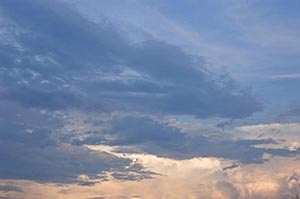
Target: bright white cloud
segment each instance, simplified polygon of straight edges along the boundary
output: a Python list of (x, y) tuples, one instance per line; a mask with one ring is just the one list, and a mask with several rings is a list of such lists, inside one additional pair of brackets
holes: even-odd
[(88, 145), (86, 146), (93, 150), (104, 151), (111, 153), (117, 157), (128, 158), (142, 165), (147, 169), (154, 172), (170, 178), (187, 178), (188, 176), (192, 177), (194, 173), (200, 173), (203, 171), (202, 175), (207, 176), (214, 172), (222, 169), (222, 167), (220, 159), (214, 158), (195, 158), (183, 160), (176, 160), (168, 158), (164, 158), (153, 155), (147, 154), (133, 154), (113, 152), (117, 149), (117, 147), (113, 147), (102, 145)]
[[(164, 173), (164, 175), (158, 176), (152, 179), (148, 179), (139, 181), (122, 181), (113, 179), (96, 184), (92, 186), (82, 186), (75, 184), (68, 184), (61, 186), (49, 183), (43, 184), (32, 182), (33, 181), (2, 180), (0, 184), (12, 184), (20, 186), (26, 192), (25, 196), (18, 192), (9, 192), (4, 195), (9, 196), (19, 199), (36, 199), (41, 197), (45, 199), (56, 198), (61, 198), (70, 199), (75, 197), (79, 199), (83, 199), (95, 197), (112, 198), (117, 198), (121, 196), (125, 198), (134, 198), (138, 196), (142, 198), (150, 199), (161, 198), (171, 199), (188, 198), (202, 198), (211, 199), (215, 198), (224, 199), (232, 199), (236, 198), (243, 199), (281, 199), (287, 197), (292, 198), (299, 193), (298, 185), (300, 174), (299, 170), (296, 165), (300, 163), (298, 157), (294, 158), (288, 157), (274, 158), (269, 161), (262, 164), (242, 165), (239, 167), (220, 172), (220, 167), (222, 160), (217, 160), (213, 158), (198, 158), (180, 161), (140, 154), (126, 155), (142, 163), (149, 166), (148, 169)], [(89, 180), (87, 176), (81, 175), (80, 180)], [(106, 148), (104, 146), (93, 147), (98, 150)]]

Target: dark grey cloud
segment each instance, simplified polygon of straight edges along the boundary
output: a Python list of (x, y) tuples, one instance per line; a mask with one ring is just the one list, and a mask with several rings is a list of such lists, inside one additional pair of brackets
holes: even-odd
[[(128, 133), (132, 138), (129, 142), (124, 141), (120, 143), (113, 142), (110, 144), (116, 144), (123, 145), (132, 144), (133, 139), (139, 147), (144, 151), (161, 156), (177, 159), (183, 159), (203, 156), (227, 158), (230, 159), (237, 160), (243, 163), (264, 163), (263, 154), (267, 153), (280, 156), (294, 156), (300, 152), (298, 151), (292, 152), (285, 149), (268, 149), (255, 147), (255, 145), (270, 144), (277, 144), (274, 140), (270, 139), (252, 140), (233, 140), (229, 138), (225, 138), (220, 140), (212, 140), (205, 136), (200, 135), (192, 136), (184, 134), (177, 129), (163, 126), (160, 124), (155, 124), (157, 125), (155, 129), (150, 125), (149, 128), (155, 131), (149, 136), (153, 136), (152, 139), (145, 140), (141, 139), (143, 133), (143, 129), (139, 130), (139, 126), (135, 126), (135, 130), (131, 129), (130, 127), (126, 128), (126, 124), (123, 128), (121, 139), (119, 141)], [(136, 136), (132, 136), (132, 132), (136, 132)], [(147, 129), (145, 124), (143, 128)], [(143, 120), (139, 123), (143, 124)]]
[(289, 123), (294, 123), (292, 122), (298, 123), (300, 120), (300, 107), (296, 105), (297, 106), (295, 106), (284, 113), (280, 114), (275, 120), (276, 122)]
[[(82, 133), (87, 136), (84, 140), (77, 140), (75, 135), (66, 139), (71, 141), (71, 143), (80, 145), (85, 144), (103, 144), (120, 147), (119, 148), (118, 152), (138, 153), (142, 151), (164, 157), (167, 157), (177, 159), (186, 159), (196, 157), (217, 157), (235, 160), (246, 164), (255, 163), (262, 163), (266, 161), (262, 156), (266, 153), (279, 156), (291, 157), (297, 155), (300, 151), (292, 151), (285, 149), (269, 149), (261, 147), (256, 147), (256, 145), (273, 144), (277, 143), (271, 139), (243, 139), (233, 140), (230, 136), (214, 139), (208, 136), (201, 134), (200, 129), (198, 134), (190, 134), (181, 130), (177, 127), (171, 126), (154, 118), (146, 116), (143, 116), (136, 114), (120, 115), (115, 116), (105, 124), (110, 127), (92, 134)], [(127, 150), (125, 146), (131, 146), (134, 150)], [(111, 135), (113, 138), (106, 139), (104, 135)], [(95, 128), (98, 124), (103, 127), (104, 123), (99, 122), (99, 124), (95, 123)]]
[(235, 163), (231, 165), (223, 168), (223, 172), (224, 171), (236, 168), (240, 166), (238, 163)]
[[(96, 24), (87, 20), (71, 7), (56, 1), (14, 0), (2, 0), (0, 4), (0, 22), (7, 39), (0, 39), (0, 114), (7, 116), (0, 119), (0, 178), (15, 179), (27, 179), (48, 182), (78, 182), (77, 175), (84, 174), (93, 179), (101, 172), (112, 172), (113, 177), (123, 180), (140, 180), (154, 174), (144, 171), (140, 165), (131, 164), (129, 159), (119, 158), (103, 152), (94, 152), (81, 145), (92, 143), (104, 143), (115, 146), (126, 146), (135, 145), (143, 151), (167, 157), (182, 158), (207, 155), (237, 159), (246, 162), (259, 162), (264, 149), (257, 149), (251, 145), (273, 142), (269, 140), (231, 141), (226, 140), (214, 143), (203, 136), (189, 137), (178, 130), (158, 123), (144, 116), (115, 118), (110, 129), (103, 132), (117, 138), (109, 141), (100, 131), (89, 132), (80, 139), (62, 127), (69, 121), (62, 117), (56, 117), (57, 113), (63, 116), (69, 110), (90, 113), (110, 113), (115, 111), (132, 112), (157, 115), (174, 114), (187, 114), (205, 118), (209, 117), (244, 118), (261, 109), (261, 105), (250, 90), (243, 90), (226, 74), (213, 74), (208, 70), (204, 59), (187, 53), (178, 47), (150, 37), (142, 43), (134, 45), (126, 41), (114, 26), (108, 23)], [(82, 185), (93, 185), (93, 181), (82, 181)], [(281, 155), (289, 155), (286, 151)]]
[(22, 188), (18, 186), (12, 185), (4, 185), (0, 186), (0, 191), (7, 192), (23, 192)]
[[(0, 170), (0, 178), (5, 179), (23, 179), (44, 182), (66, 183), (77, 182), (81, 185), (85, 186), (94, 184), (94, 182), (82, 180), (77, 177), (80, 175), (86, 175), (92, 180), (105, 180), (105, 176), (102, 177), (97, 174), (105, 172), (112, 172), (114, 178), (122, 180), (135, 180), (147, 178), (150, 178), (151, 173), (144, 172), (142, 167), (138, 167), (135, 169), (126, 168), (133, 162), (130, 159), (118, 158), (110, 154), (103, 152), (94, 152), (84, 147), (68, 145), (59, 146), (31, 147), (25, 146), (20, 143), (6, 142), (1, 141), (0, 152), (1, 163)], [(122, 176), (117, 175), (122, 172)]]
[(83, 147), (68, 145), (61, 146), (29, 147), (20, 143), (6, 142), (1, 141), (1, 150), (0, 155), (1, 159), (0, 174), (0, 178), (9, 179), (26, 179), (49, 182), (59, 182), (63, 183), (80, 181), (76, 178), (82, 174), (89, 176), (93, 179), (97, 177), (98, 174), (104, 171), (123, 170), (125, 174), (125, 167), (130, 164), (131, 161), (126, 159), (121, 159), (105, 153), (97, 152), (93, 152)]
[[(0, 52), (3, 61), (0, 66), (4, 68), (1, 75), (5, 77), (1, 82), (4, 88), (1, 92), (3, 98), (16, 101), (24, 105), (52, 109), (61, 109), (69, 107), (99, 109), (103, 111), (126, 110), (167, 114), (190, 114), (200, 117), (216, 116), (234, 118), (244, 118), (261, 109), (261, 105), (249, 90), (243, 90), (227, 75), (223, 74), (219, 76), (208, 71), (202, 58), (196, 57), (188, 54), (178, 47), (150, 38), (139, 45), (131, 45), (120, 36), (117, 28), (109, 24), (95, 24), (85, 19), (72, 9), (55, 1), (38, 1), (28, 0), (20, 2), (13, 0), (3, 0), (0, 4), (3, 15), (9, 25), (15, 27), (14, 31), (18, 32), (16, 39), (23, 50), (7, 45), (3, 46)], [(128, 75), (128, 71), (133, 71), (136, 75)]]
[[(92, 151), (83, 146), (76, 146), (57, 138), (64, 123), (61, 117), (56, 116), (52, 113), (42, 112), (38, 109), (26, 108), (13, 103), (0, 104), (0, 112), (7, 116), (0, 119), (0, 157), (1, 161), (0, 168), (0, 178), (5, 179), (22, 179), (39, 181), (44, 182), (55, 182), (60, 183), (77, 182), (83, 185), (92, 185), (93, 181), (83, 181), (77, 178), (80, 175), (86, 175), (92, 180), (94, 179), (105, 180), (105, 176), (101, 177), (97, 174), (108, 172), (122, 172), (122, 179), (133, 180), (138, 179), (149, 178), (152, 174), (144, 171), (143, 167), (134, 163), (130, 159), (119, 158), (104, 152), (98, 152)], [(115, 178), (119, 178), (116, 174)]]

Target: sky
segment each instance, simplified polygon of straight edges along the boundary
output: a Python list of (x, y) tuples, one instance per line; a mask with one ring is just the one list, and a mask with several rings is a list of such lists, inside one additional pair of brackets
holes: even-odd
[(300, 96), (300, 1), (296, 0), (192, 0), (186, 1), (170, 0), (0, 0), (0, 199), (183, 199), (283, 199), (300, 197)]

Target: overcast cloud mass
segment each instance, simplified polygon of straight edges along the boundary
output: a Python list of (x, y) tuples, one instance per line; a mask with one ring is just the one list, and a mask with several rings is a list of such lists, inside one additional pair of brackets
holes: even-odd
[(271, 199), (296, 198), (300, 193), (299, 183), (300, 175), (300, 102), (299, 88), (300, 82), (300, 43), (299, 2), (295, 0), (256, 1), (232, 0), (228, 1), (206, 0), (200, 1), (118, 0), (1, 0), (0, 6), (0, 199), (51, 199), (55, 198), (102, 199), (132, 199), (136, 198), (157, 199), (195, 198), (244, 199)]

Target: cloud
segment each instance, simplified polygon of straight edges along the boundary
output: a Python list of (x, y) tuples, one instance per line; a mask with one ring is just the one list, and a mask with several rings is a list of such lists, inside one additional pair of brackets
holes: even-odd
[(89, 199), (105, 199), (105, 197), (92, 197), (90, 198), (86, 198)]
[[(160, 141), (160, 147), (167, 151), (158, 151), (153, 153), (170, 153), (169, 150), (174, 151), (180, 139), (187, 139), (179, 131), (157, 124), (147, 118), (117, 118), (113, 123), (104, 125), (114, 125), (101, 136), (99, 129), (79, 135), (74, 131), (62, 131), (71, 122), (65, 116), (71, 111), (86, 112), (98, 115), (120, 111), (132, 111), (145, 114), (189, 114), (199, 117), (212, 117), (212, 116), (241, 118), (246, 117), (261, 109), (260, 104), (251, 93), (233, 85), (230, 77), (222, 78), (209, 72), (201, 58), (188, 54), (178, 47), (150, 37), (142, 43), (132, 45), (120, 35), (119, 30), (110, 24), (97, 24), (90, 22), (69, 6), (55, 1), (41, 1), (28, 0), (20, 3), (14, 0), (5, 0), (0, 2), (1, 22), (5, 30), (0, 32), (9, 40), (0, 39), (0, 113), (8, 116), (0, 120), (0, 156), (4, 163), (0, 165), (0, 178), (62, 183), (76, 182), (82, 185), (91, 185), (101, 179), (106, 180), (107, 176), (121, 180), (139, 180), (150, 177), (153, 173), (144, 171), (142, 167), (128, 159), (118, 157), (105, 153), (95, 153), (81, 145), (96, 142), (106, 142), (112, 145), (142, 145), (141, 150), (151, 151), (149, 143)], [(141, 134), (127, 125), (139, 125)], [(83, 175), (89, 176), (86, 181), (78, 177)], [(117, 140), (108, 140), (112, 136), (117, 136)], [(186, 148), (181, 152), (182, 156)]]
[(281, 114), (276, 118), (276, 122), (287, 123), (295, 123), (299, 122), (300, 114), (300, 107), (299, 109), (298, 104), (296, 104), (296, 107), (291, 108), (287, 111), (286, 112)]
[(0, 187), (0, 191), (2, 191), (6, 193), (7, 192), (23, 192), (22, 188), (19, 187), (14, 185), (1, 185)]
[[(35, 197), (48, 198), (52, 197), (101, 199), (108, 198), (197, 198), (201, 197), (208, 198), (285, 198), (294, 196), (300, 173), (295, 168), (299, 161), (299, 143), (295, 142), (300, 124), (274, 124), (238, 127), (232, 132), (226, 132), (220, 128), (231, 124), (232, 119), (243, 119), (262, 109), (262, 105), (252, 93), (251, 89), (243, 89), (226, 73), (216, 74), (210, 71), (205, 58), (191, 54), (180, 47), (145, 34), (145, 39), (141, 42), (133, 43), (127, 40), (121, 29), (105, 20), (95, 23), (88, 20), (72, 7), (57, 1), (15, 0), (2, 0), (0, 4), (0, 25), (4, 28), (0, 32), (0, 114), (6, 116), (0, 119), (0, 178), (7, 182), (0, 186), (0, 190), (10, 197), (24, 199)], [(225, 122), (219, 124), (215, 127), (199, 124), (183, 123), (171, 118), (186, 115), (193, 118), (226, 118)], [(274, 38), (266, 41), (273, 46)]]
[[(194, 141), (179, 130), (156, 122), (144, 115), (154, 115), (187, 114), (202, 118), (213, 117), (244, 118), (261, 109), (261, 104), (249, 90), (243, 90), (226, 74), (217, 75), (208, 71), (204, 58), (186, 53), (183, 49), (151, 37), (141, 43), (132, 44), (123, 38), (118, 29), (109, 23), (105, 24), (90, 22), (70, 6), (54, 1), (43, 2), (30, 0), (21, 3), (14, 0), (5, 0), (0, 2), (1, 22), (5, 30), (1, 32), (8, 40), (0, 39), (0, 113), (8, 117), (0, 120), (1, 156), (5, 161), (0, 167), (0, 177), (10, 179), (26, 179), (49, 182), (75, 182), (80, 175), (90, 176), (90, 180), (78, 183), (87, 185), (92, 184), (98, 173), (114, 171), (109, 174), (115, 178), (126, 180), (138, 180), (149, 177), (152, 173), (147, 173), (138, 165), (132, 165), (130, 160), (116, 157), (104, 153), (96, 154), (81, 145), (98, 142), (118, 146), (138, 145), (139, 150), (169, 157), (178, 155), (179, 158), (193, 157), (206, 154), (220, 156), (219, 152), (200, 151), (213, 144), (204, 137), (198, 136)], [(122, 112), (137, 113), (136, 117), (116, 117), (111, 123), (101, 121), (104, 127), (99, 129), (100, 124), (92, 131), (76, 134), (83, 126), (74, 131), (64, 128), (74, 122), (65, 116), (72, 111), (85, 112), (99, 116)], [(185, 141), (184, 146), (178, 148), (181, 139)], [(153, 150), (152, 143), (157, 143), (157, 148)], [(224, 155), (225, 158), (233, 155)], [(89, 124), (89, 120), (83, 123)], [(138, 126), (135, 130), (133, 125)], [(252, 147), (248, 144), (248, 149)]]
[[(260, 199), (269, 197), (277, 199), (286, 198), (293, 198), (298, 193), (297, 184), (299, 180), (299, 169), (295, 168), (295, 165), (299, 164), (299, 156), (295, 157), (276, 157), (262, 164), (241, 164), (240, 167), (222, 171), (222, 167), (233, 162), (214, 158), (199, 158), (184, 160), (165, 159), (165, 158), (144, 154), (126, 154), (128, 157), (137, 159), (146, 169), (160, 171), (161, 175), (154, 178), (138, 181), (118, 181), (120, 180), (105, 181), (94, 185), (93, 188), (73, 183), (65, 185), (60, 185), (48, 183), (38, 183), (30, 181), (12, 181), (16, 185), (21, 185), (26, 192), (26, 196), (16, 193), (12, 194), (13, 198), (19, 199), (30, 199), (35, 193), (40, 193), (40, 197), (47, 198), (51, 197), (76, 198), (91, 198), (95, 197), (112, 198), (140, 198), (138, 196), (145, 198), (169, 198), (173, 199), (186, 198), (200, 198), (204, 197), (209, 199), (214, 198), (228, 199), (235, 198), (245, 199), (250, 198)], [(122, 152), (117, 154), (122, 156)]]
[[(104, 180), (98, 175), (105, 171), (118, 172), (123, 172), (122, 179), (133, 180), (130, 174), (126, 170), (126, 166), (130, 165), (131, 161), (127, 159), (119, 158), (113, 156), (105, 153), (95, 153), (83, 147), (79, 147), (70, 145), (57, 146), (33, 147), (26, 147), (20, 143), (5, 142), (1, 142), (1, 151), (6, 151), (0, 154), (1, 159), (3, 162), (0, 167), (0, 177), (4, 179), (28, 179), (38, 181), (63, 183), (78, 182), (82, 184), (91, 183), (88, 181), (83, 181), (77, 177), (84, 174), (97, 182)], [(139, 176), (139, 169), (129, 171), (133, 173), (137, 176)], [(114, 177), (118, 179), (118, 175)], [(144, 178), (141, 175), (140, 178)]]
[(272, 75), (268, 78), (275, 79), (296, 79), (300, 78), (300, 74), (298, 73), (293, 73), (291, 74), (280, 74)]
[(271, 149), (286, 149), (291, 150), (298, 151), (298, 142), (297, 144), (298, 137), (298, 133), (300, 128), (300, 124), (298, 123), (271, 123), (269, 124), (263, 124), (248, 126), (242, 126), (235, 129), (236, 130), (234, 136), (239, 138), (243, 137), (245, 139), (267, 139), (272, 138), (277, 143), (269, 143), (261, 147), (263, 147)]
[(2, 64), (3, 70), (2, 76), (9, 74), (1, 81), (4, 88), (1, 92), (4, 99), (18, 102), (24, 105), (51, 109), (80, 108), (100, 109), (101, 111), (130, 110), (142, 112), (151, 112), (163, 114), (190, 114), (199, 117), (213, 117), (244, 118), (261, 109), (261, 104), (252, 94), (250, 90), (244, 90), (233, 84), (230, 77), (220, 76), (208, 72), (207, 68), (200, 58), (186, 53), (179, 47), (151, 38), (137, 45), (132, 45), (120, 36), (117, 28), (110, 25), (95, 24), (87, 20), (70, 8), (59, 4), (59, 11), (53, 9), (54, 2), (37, 2), (28, 0), (25, 4), (13, 1), (2, 1), (1, 5), (6, 21), (21, 29), (16, 41), (25, 51), (16, 50), (12, 45), (2, 47), (12, 49), (10, 54), (1, 51), (1, 55), (8, 61)]
[(202, 176), (210, 175), (212, 173), (221, 169), (221, 163), (220, 159), (211, 157), (207, 157), (187, 159), (179, 160), (168, 158), (161, 157), (154, 155), (146, 154), (130, 153), (126, 153), (116, 150), (116, 147), (108, 147), (104, 145), (88, 145), (87, 147), (93, 150), (98, 151), (105, 151), (118, 157), (128, 158), (141, 165), (146, 169), (150, 170), (158, 175), (157, 177), (163, 176), (167, 176), (171, 178), (185, 178), (190, 175), (201, 170), (205, 171)]
[[(164, 157), (180, 159), (187, 159), (202, 156), (207, 156), (238, 160), (243, 163), (261, 163), (265, 161), (264, 153), (283, 156), (294, 156), (298, 151), (286, 149), (273, 150), (253, 147), (254, 145), (275, 144), (271, 139), (244, 139), (234, 140), (221, 138), (213, 139), (205, 133), (201, 134), (201, 126), (194, 129), (194, 133), (188, 133), (191, 128), (183, 127), (180, 123), (155, 117), (133, 113), (93, 114), (81, 112), (74, 113), (70, 112), (69, 114), (49, 111), (42, 111), (36, 108), (28, 108), (12, 103), (7, 103), (0, 107), (1, 112), (7, 114), (7, 118), (0, 121), (2, 129), (0, 133), (1, 140), (0, 149), (0, 157), (4, 162), (0, 166), (0, 177), (10, 179), (28, 179), (37, 181), (66, 183), (77, 182), (81, 185), (93, 185), (99, 182), (113, 179), (138, 181), (156, 176), (158, 172), (146, 171), (139, 162), (134, 162), (130, 157), (120, 157), (104, 152), (96, 153), (81, 145), (89, 144), (93, 145), (102, 144), (114, 146), (116, 151), (133, 153), (135, 152), (142, 153), (146, 152)], [(82, 174), (89, 177), (81, 179)], [(181, 165), (191, 164), (188, 162)]]
[(234, 0), (229, 3), (217, 1), (192, 1), (184, 2), (177, 1), (174, 3), (171, 1), (123, 1), (121, 5), (118, 1), (100, 2), (95, 0), (83, 1), (66, 1), (74, 3), (82, 13), (94, 21), (100, 21), (99, 13), (106, 16), (121, 28), (123, 33), (128, 37), (132, 38), (133, 42), (145, 39), (145, 33), (150, 34), (154, 37), (171, 43), (180, 45), (185, 49), (195, 52), (208, 58), (206, 61), (219, 69), (224, 66), (228, 67), (233, 75), (243, 81), (253, 80), (258, 81), (257, 77), (261, 76), (268, 79), (277, 69), (280, 74), (287, 74), (298, 73), (296, 66), (300, 63), (295, 55), (299, 50), (298, 46), (299, 40), (297, 36), (299, 33), (298, 21), (299, 15), (294, 8), (298, 7), (298, 2), (291, 2), (283, 4), (278, 2), (256, 2), (238, 1)]
[[(0, 104), (0, 112), (7, 115), (0, 120), (0, 159), (2, 160), (0, 166), (0, 178), (5, 179), (27, 179), (45, 182), (51, 182), (64, 183), (77, 182), (83, 184), (96, 183), (106, 178), (97, 174), (108, 171), (113, 173), (116, 172), (122, 172), (122, 179), (134, 180), (133, 176), (139, 179), (151, 177), (150, 173), (142, 172), (143, 168), (133, 164), (131, 160), (124, 158), (119, 158), (105, 152), (95, 153), (83, 146), (77, 146), (64, 142), (64, 139), (57, 136), (61, 132), (58, 130), (64, 126), (64, 120), (60, 117), (52, 112), (42, 111), (40, 109), (26, 108), (13, 103)], [(89, 176), (91, 180), (84, 180), (77, 177), (83, 174)]]
[(237, 199), (240, 198), (238, 190), (230, 183), (221, 181), (216, 184), (216, 190), (220, 191), (222, 195), (223, 198), (233, 199)]
[(234, 163), (231, 165), (227, 166), (223, 168), (223, 172), (224, 171), (232, 169), (237, 168), (240, 166), (238, 163)]
[[(187, 124), (181, 124), (172, 120), (165, 120), (159, 117), (142, 115), (135, 113), (117, 113), (105, 115), (99, 117), (92, 115), (86, 115), (82, 113), (77, 115), (70, 115), (68, 119), (72, 124), (62, 129), (61, 132), (69, 130), (66, 140), (74, 144), (81, 145), (104, 145), (118, 147), (114, 149), (120, 152), (142, 153), (144, 152), (165, 157), (177, 159), (187, 159), (197, 157), (216, 157), (237, 160), (244, 163), (262, 163), (268, 159), (263, 155), (267, 153), (276, 156), (294, 156), (300, 152), (297, 150), (291, 150), (287, 147), (281, 147), (281, 140), (272, 140), (272, 137), (241, 136), (237, 137), (218, 129), (213, 128), (209, 129), (212, 133), (207, 134), (207, 127), (198, 126), (198, 130), (189, 131), (194, 127), (186, 128)], [(268, 148), (269, 144), (276, 147)], [(73, 133), (72, 129), (76, 129)]]

